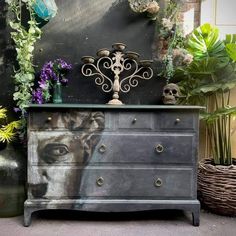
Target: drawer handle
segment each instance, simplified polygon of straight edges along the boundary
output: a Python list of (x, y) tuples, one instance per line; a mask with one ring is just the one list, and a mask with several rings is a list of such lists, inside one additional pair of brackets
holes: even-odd
[(157, 187), (161, 187), (162, 185), (162, 180), (159, 178), (157, 178), (154, 183), (155, 186)]
[(47, 120), (48, 122), (52, 121), (52, 117), (48, 117)]
[(180, 118), (176, 118), (175, 122), (178, 123), (180, 123), (181, 119)]
[(164, 151), (164, 147), (160, 144), (158, 144), (155, 149), (157, 153), (162, 153)]
[(135, 124), (137, 122), (137, 118), (135, 118), (132, 120), (132, 124)]
[(107, 145), (103, 144), (98, 148), (100, 149), (98, 149), (100, 153), (105, 153), (106, 151), (106, 146)]
[(96, 182), (99, 187), (100, 187), (104, 184), (104, 180), (103, 177), (98, 177), (100, 178), (97, 178)]

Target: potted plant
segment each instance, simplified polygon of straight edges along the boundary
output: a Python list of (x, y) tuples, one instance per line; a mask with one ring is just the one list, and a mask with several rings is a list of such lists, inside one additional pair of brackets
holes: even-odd
[(25, 190), (24, 186), (25, 182), (25, 160), (22, 156), (21, 150), (19, 147), (17, 150), (13, 147), (12, 143), (17, 134), (17, 129), (19, 129), (21, 125), (21, 121), (14, 121), (7, 123), (6, 109), (0, 106), (0, 123), (1, 121), (0, 130), (0, 187), (0, 217), (6, 217), (19, 215), (23, 213), (23, 205), (25, 198)]
[(178, 68), (176, 72), (177, 77), (181, 76), (179, 84), (184, 98), (182, 102), (193, 104), (202, 105), (207, 108), (202, 114), (202, 119), (205, 123), (208, 136), (210, 143), (210, 149), (211, 157), (200, 161), (198, 175), (198, 188), (202, 204), (214, 212), (226, 215), (236, 215), (236, 160), (232, 157), (231, 148), (231, 126), (232, 118), (236, 113), (236, 107), (230, 107), (230, 101), (231, 89), (236, 86), (236, 36), (227, 35), (224, 41), (219, 38), (219, 29), (209, 24), (204, 24), (194, 30), (187, 40), (187, 49), (193, 56), (193, 62), (189, 65), (183, 68)]
[(63, 59), (60, 58), (53, 61), (46, 62), (43, 66), (40, 73), (40, 79), (38, 82), (38, 86), (34, 91), (33, 89), (32, 98), (32, 102), (36, 103), (41, 104), (48, 102), (52, 99), (53, 104), (54, 103), (62, 103), (62, 95), (61, 86), (67, 84), (68, 80), (65, 76), (68, 71), (72, 69), (72, 65), (63, 60)]

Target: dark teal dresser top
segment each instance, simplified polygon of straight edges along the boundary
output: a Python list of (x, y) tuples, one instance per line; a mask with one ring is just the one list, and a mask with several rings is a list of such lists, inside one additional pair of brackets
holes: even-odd
[(31, 104), (30, 103), (29, 108), (50, 108), (54, 109), (63, 108), (68, 108), (68, 109), (72, 108), (76, 108), (95, 109), (134, 109), (132, 110), (139, 109), (164, 109), (169, 109), (173, 110), (184, 109), (204, 109), (204, 107), (199, 106), (195, 106), (175, 105), (174, 106), (168, 105), (117, 105), (97, 104), (65, 104), (67, 103), (57, 104), (48, 103), (46, 104)]

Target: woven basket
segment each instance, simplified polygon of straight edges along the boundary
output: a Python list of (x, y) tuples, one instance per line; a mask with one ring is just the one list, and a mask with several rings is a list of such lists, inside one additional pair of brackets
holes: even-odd
[(236, 216), (236, 160), (234, 160), (234, 164), (229, 166), (213, 165), (211, 159), (205, 159), (200, 161), (198, 171), (198, 187), (199, 199), (201, 202), (202, 206), (217, 214), (231, 216)]

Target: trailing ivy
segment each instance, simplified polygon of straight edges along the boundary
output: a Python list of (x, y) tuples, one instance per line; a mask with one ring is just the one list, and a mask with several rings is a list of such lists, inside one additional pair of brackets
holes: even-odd
[[(15, 91), (13, 95), (13, 98), (16, 102), (18, 108), (21, 113), (21, 119), (24, 120), (26, 112), (28, 106), (31, 101), (32, 93), (32, 86), (34, 85), (35, 73), (33, 62), (33, 56), (34, 46), (36, 42), (41, 36), (41, 31), (37, 23), (35, 18), (35, 14), (33, 10), (33, 5), (36, 0), (7, 0), (10, 12), (9, 19), (9, 24), (12, 30), (11, 37), (15, 43), (15, 47), (17, 55), (16, 59), (18, 64), (14, 70)], [(27, 22), (23, 25), (22, 10), (24, 6), (29, 13), (29, 18)]]

